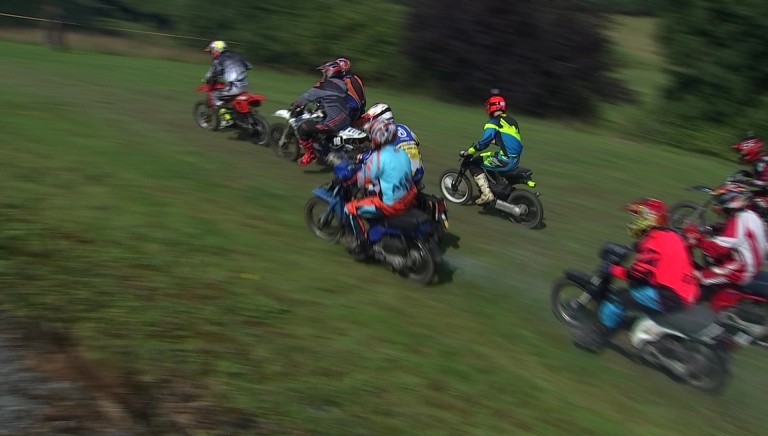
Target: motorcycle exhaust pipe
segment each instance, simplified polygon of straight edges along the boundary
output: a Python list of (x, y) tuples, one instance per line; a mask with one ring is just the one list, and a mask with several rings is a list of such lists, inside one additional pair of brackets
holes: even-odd
[(494, 207), (502, 211), (510, 214), (514, 216), (518, 216), (525, 215), (528, 211), (527, 206), (523, 205), (514, 205), (503, 201), (498, 198), (495, 202)]

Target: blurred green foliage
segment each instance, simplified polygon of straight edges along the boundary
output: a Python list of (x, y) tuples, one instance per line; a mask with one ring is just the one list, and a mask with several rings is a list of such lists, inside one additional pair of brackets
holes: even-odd
[(657, 125), (663, 136), (669, 139), (676, 138), (683, 146), (717, 154), (732, 155), (726, 145), (737, 140), (749, 129), (760, 135), (768, 134), (768, 106), (765, 101), (768, 94), (768, 23), (764, 20), (768, 13), (768, 3), (758, 0), (745, 0), (737, 2), (726, 2), (711, 0), (684, 0), (666, 3), (661, 9), (659, 37), (670, 79), (663, 95), (660, 111), (665, 119)]

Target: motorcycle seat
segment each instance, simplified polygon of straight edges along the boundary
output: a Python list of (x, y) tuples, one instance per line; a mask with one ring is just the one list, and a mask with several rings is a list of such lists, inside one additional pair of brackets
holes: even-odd
[(503, 177), (510, 180), (524, 180), (529, 179), (532, 175), (532, 170), (528, 168), (518, 167), (513, 170), (501, 173), (499, 174)]
[(408, 232), (416, 231), (423, 223), (430, 221), (430, 218), (422, 211), (418, 209), (412, 208), (402, 214), (394, 216), (387, 216), (382, 219), (382, 224), (387, 227), (393, 227)]
[(759, 271), (756, 275), (751, 282), (743, 286), (742, 289), (743, 292), (752, 295), (762, 297), (768, 299), (768, 272), (764, 271)]
[(700, 305), (695, 305), (691, 307), (683, 310), (660, 314), (655, 314), (650, 316), (653, 321), (664, 327), (678, 331), (689, 336), (693, 336), (699, 333), (716, 321), (717, 316), (708, 306)]

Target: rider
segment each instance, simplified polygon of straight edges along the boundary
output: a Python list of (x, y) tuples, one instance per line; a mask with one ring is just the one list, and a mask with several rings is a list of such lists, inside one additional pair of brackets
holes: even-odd
[(392, 121), (383, 119), (371, 121), (369, 129), (373, 153), (363, 165), (357, 167), (356, 171), (346, 162), (336, 165), (334, 170), (337, 177), (350, 182), (356, 181), (358, 186), (362, 188), (371, 185), (375, 186), (378, 192), (349, 202), (345, 205), (345, 211), (349, 215), (356, 239), (356, 243), (351, 249), (352, 253), (361, 254), (367, 253), (369, 249), (367, 236), (363, 219), (397, 215), (404, 213), (413, 205), (417, 194), (411, 175), (411, 163), (407, 153), (395, 146), (397, 127)]
[(476, 145), (465, 151), (460, 151), (460, 156), (473, 155), (478, 151), (485, 150), (492, 142), (501, 148), (498, 152), (486, 152), (472, 158), (469, 168), (481, 192), (481, 196), (476, 200), (476, 204), (488, 203), (496, 199), (490, 189), (488, 179), (483, 169), (491, 171), (504, 172), (514, 170), (518, 165), (523, 149), (519, 127), (517, 121), (506, 114), (506, 100), (498, 94), (498, 90), (492, 90), (492, 95), (484, 102), (490, 119), (485, 123), (483, 136)]
[(322, 73), (322, 79), (290, 105), (292, 112), (311, 102), (317, 103), (317, 109), (324, 113), (324, 118), (320, 120), (309, 119), (303, 122), (298, 128), (300, 145), (305, 152), (302, 158), (298, 162), (300, 166), (305, 166), (318, 159), (313, 147), (313, 139), (319, 132), (327, 132), (336, 133), (349, 126), (350, 122), (348, 104), (346, 99), (347, 91), (346, 83), (341, 79), (342, 71), (341, 67), (335, 60), (317, 67)]
[(340, 65), (342, 72), (342, 77), (347, 87), (347, 100), (349, 107), (350, 120), (353, 122), (361, 116), (365, 110), (366, 105), (365, 88), (362, 79), (356, 74), (351, 71), (351, 62), (345, 58), (341, 57), (335, 60)]
[(231, 125), (233, 123), (231, 115), (227, 109), (222, 106), (226, 97), (233, 97), (248, 90), (247, 70), (251, 69), (252, 65), (242, 56), (228, 49), (226, 42), (220, 40), (216, 40), (209, 43), (203, 51), (210, 52), (212, 60), (212, 64), (202, 80), (204, 83), (210, 81), (220, 81), (228, 85), (224, 88), (213, 92), (212, 99), (215, 106), (220, 107), (219, 114), (224, 122), (223, 126)]
[(752, 170), (750, 175), (738, 180), (738, 182), (755, 188), (753, 201), (765, 215), (768, 215), (768, 156), (764, 149), (764, 142), (750, 133), (747, 138), (733, 145), (731, 148), (738, 152), (741, 163), (750, 165)]
[[(416, 186), (419, 187), (424, 175), (423, 160), (419, 148), (420, 143), (418, 138), (414, 132), (404, 124), (396, 123), (397, 130), (395, 142), (396, 147), (406, 151), (411, 161), (412, 176)], [(395, 123), (393, 112), (390, 107), (384, 103), (376, 103), (360, 117), (360, 121), (365, 123), (363, 129), (367, 131), (367, 126), (370, 126), (372, 121), (379, 120), (387, 120)], [(360, 155), (358, 160), (364, 162), (372, 152), (370, 149)]]
[(668, 217), (666, 205), (660, 200), (652, 198), (643, 198), (627, 205), (625, 209), (636, 218), (628, 227), (629, 234), (638, 241), (636, 245), (636, 255), (632, 264), (627, 268), (620, 265), (605, 264), (602, 268), (603, 273), (629, 282), (628, 289), (618, 291), (602, 302), (598, 310), (598, 324), (585, 329), (577, 329), (573, 331), (574, 341), (579, 345), (593, 351), (599, 351), (611, 333), (618, 328), (628, 307), (651, 313), (662, 313), (682, 309), (692, 305), (699, 299), (700, 291), (694, 272), (694, 267), (690, 252), (682, 237), (672, 229), (667, 227)]
[(711, 192), (714, 197), (713, 208), (717, 214), (725, 217), (725, 221), (719, 228), (715, 236), (706, 239), (694, 224), (688, 225), (683, 232), (687, 242), (693, 247), (699, 248), (708, 258), (712, 259), (712, 265), (697, 272), (700, 282), (704, 286), (715, 286), (726, 284), (744, 285), (750, 282), (759, 271), (768, 252), (768, 245), (763, 222), (756, 213), (746, 208), (750, 201), (750, 193), (746, 188), (734, 183), (726, 183)]

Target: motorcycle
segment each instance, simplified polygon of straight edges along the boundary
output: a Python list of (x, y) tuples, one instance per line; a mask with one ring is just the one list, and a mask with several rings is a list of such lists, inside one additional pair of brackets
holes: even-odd
[[(392, 270), (418, 283), (426, 285), (433, 281), (436, 271), (436, 267), (442, 260), (433, 223), (423, 211), (413, 207), (403, 214), (369, 220), (368, 239), (371, 249), (368, 253), (354, 255), (357, 261), (372, 259), (385, 264)], [(347, 202), (354, 198), (356, 188), (335, 178), (328, 184), (313, 189), (314, 196), (307, 201), (304, 212), (306, 222), (310, 230), (316, 237), (334, 243), (346, 238), (348, 247), (354, 242), (353, 232), (344, 208)]]
[[(682, 231), (690, 222), (702, 226), (706, 226), (716, 220), (708, 214), (714, 198), (709, 194), (704, 202), (697, 202), (689, 200), (679, 201), (670, 207), (669, 214), (670, 226), (678, 231)], [(765, 220), (768, 215), (768, 199), (760, 196), (756, 196), (751, 199), (748, 208), (756, 212)], [(747, 171), (741, 170), (727, 178), (725, 182), (736, 182), (745, 177), (751, 177)], [(686, 188), (687, 190), (711, 194), (714, 189), (704, 185), (694, 185)]]
[[(206, 92), (206, 99), (196, 102), (193, 107), (193, 115), (198, 125), (202, 128), (213, 131), (229, 128), (237, 128), (253, 142), (260, 145), (266, 144), (268, 139), (269, 122), (257, 111), (266, 97), (262, 95), (245, 92), (226, 100), (222, 106), (216, 107), (212, 99), (214, 91), (225, 88), (226, 84), (210, 81), (198, 86), (197, 91)], [(222, 107), (232, 116), (232, 123), (227, 125), (219, 114)]]
[[(718, 322), (716, 314), (706, 306), (697, 305), (684, 310), (670, 313), (649, 315), (640, 313), (628, 315), (627, 320), (632, 323), (628, 333), (629, 342), (634, 349), (637, 357), (651, 364), (665, 369), (692, 386), (706, 392), (716, 392), (723, 388), (728, 376), (727, 360), (729, 351), (735, 344), (733, 336)], [(550, 301), (554, 315), (562, 323), (572, 328), (584, 328), (597, 322), (597, 311), (600, 303), (619, 290), (612, 282), (612, 276), (600, 272), (602, 268), (597, 268), (593, 275), (578, 270), (566, 270), (563, 277), (557, 280), (552, 287)], [(632, 251), (631, 247), (614, 243), (606, 243), (600, 248), (599, 256), (603, 263), (616, 264), (623, 262)]]
[[(537, 185), (532, 179), (532, 170), (527, 168), (519, 167), (511, 171), (502, 173), (484, 170), (488, 178), (490, 188), (496, 198), (494, 201), (481, 205), (487, 210), (498, 210), (511, 221), (529, 228), (535, 228), (541, 225), (544, 215), (543, 206), (539, 198), (542, 194), (537, 191), (533, 192), (519, 188), (515, 185), (523, 185), (533, 188)], [(440, 185), (442, 194), (448, 201), (458, 204), (467, 204), (471, 202), (473, 197), (473, 185), (468, 175), (469, 165), (473, 155), (468, 155), (460, 158), (460, 169), (449, 169), (443, 172), (440, 178)]]
[[(323, 112), (318, 110), (311, 110), (306, 106), (292, 111), (284, 109), (276, 111), (273, 116), (285, 119), (286, 123), (275, 123), (269, 130), (269, 140), (272, 147), (279, 158), (290, 161), (296, 161), (304, 152), (299, 143), (298, 127), (305, 121), (314, 119), (319, 120), (324, 118)], [(333, 165), (345, 159), (352, 160), (360, 153), (366, 149), (367, 135), (362, 131), (353, 127), (347, 127), (336, 134), (328, 133), (320, 133), (313, 139), (313, 147), (318, 155), (326, 164)]]

